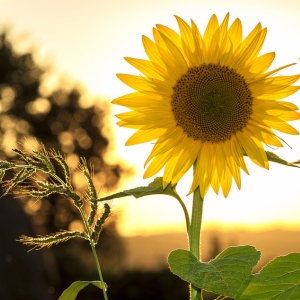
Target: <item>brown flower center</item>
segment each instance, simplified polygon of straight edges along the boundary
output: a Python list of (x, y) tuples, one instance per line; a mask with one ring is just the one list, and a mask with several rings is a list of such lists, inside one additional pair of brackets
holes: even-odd
[(242, 76), (225, 66), (221, 66), (213, 64), (202, 64), (201, 66), (190, 68), (186, 74), (182, 75), (173, 88), (174, 91), (171, 103), (173, 112), (178, 125), (182, 127), (185, 132), (196, 140), (200, 140), (203, 142), (222, 142), (229, 139), (238, 131), (245, 127), (252, 112), (252, 108), (253, 98), (247, 84)]

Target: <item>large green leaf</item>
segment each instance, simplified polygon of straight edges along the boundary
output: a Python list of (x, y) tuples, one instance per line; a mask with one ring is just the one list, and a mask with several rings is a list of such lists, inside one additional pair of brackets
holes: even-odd
[(278, 257), (265, 266), (258, 274), (252, 275), (244, 281), (235, 298), (235, 300), (300, 300), (300, 253), (291, 253), (290, 255)]
[(260, 258), (260, 251), (258, 251), (252, 246), (246, 246), (230, 247), (225, 250), (214, 259), (207, 263), (199, 262), (195, 256), (190, 251), (179, 249), (170, 253), (168, 260), (172, 272), (195, 286), (202, 289), (226, 296), (234, 297), (236, 294), (242, 283), (251, 273), (254, 266), (256, 265)]
[[(59, 300), (74, 300), (77, 296), (79, 291), (81, 290), (89, 284), (92, 284), (96, 286), (101, 289), (102, 289), (102, 286), (100, 281), (77, 281), (73, 283), (72, 283), (69, 288), (66, 289), (60, 297)], [(107, 286), (104, 288), (107, 289)]]
[(145, 196), (158, 194), (163, 195), (168, 195), (173, 197), (179, 200), (181, 200), (175, 189), (175, 185), (173, 188), (171, 184), (169, 184), (164, 190), (163, 187), (163, 181), (162, 177), (157, 177), (156, 179), (147, 186), (139, 187), (127, 190), (99, 199), (98, 200), (102, 201), (129, 196), (133, 196), (136, 198), (144, 197)]

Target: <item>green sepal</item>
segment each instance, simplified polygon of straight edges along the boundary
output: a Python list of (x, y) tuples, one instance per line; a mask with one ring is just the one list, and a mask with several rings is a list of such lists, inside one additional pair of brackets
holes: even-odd
[[(73, 283), (62, 293), (62, 294), (59, 298), (59, 300), (74, 300), (77, 296), (79, 291), (81, 290), (89, 284), (92, 284), (96, 286), (101, 289), (102, 289), (102, 285), (100, 281), (77, 281)], [(105, 290), (107, 290), (107, 286), (105, 283)]]
[(235, 298), (235, 300), (270, 300), (268, 299), (277, 300), (296, 300), (300, 299), (300, 253), (292, 253), (286, 256), (281, 256), (276, 258), (265, 266), (258, 274), (252, 275), (244, 281)]
[(157, 177), (156, 179), (147, 186), (139, 187), (121, 192), (105, 197), (96, 200), (99, 201), (104, 201), (122, 197), (133, 196), (136, 198), (138, 198), (151, 195), (158, 195), (156, 194), (164, 195), (168, 195), (173, 197), (177, 199), (177, 200), (181, 200), (175, 189), (176, 186), (172, 186), (171, 183), (164, 189), (163, 188), (163, 181), (162, 177)]
[(207, 263), (200, 262), (190, 251), (179, 249), (171, 252), (168, 258), (168, 262), (172, 272), (184, 280), (199, 288), (222, 295), (231, 297), (235, 297), (244, 280), (250, 276), (253, 268), (258, 262), (260, 258), (260, 251), (257, 251), (254, 246), (245, 245), (247, 246), (230, 247), (225, 250), (214, 259)]

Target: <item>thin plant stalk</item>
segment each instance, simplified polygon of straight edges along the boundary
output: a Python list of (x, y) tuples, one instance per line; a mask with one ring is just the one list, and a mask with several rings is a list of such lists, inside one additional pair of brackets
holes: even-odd
[[(189, 232), (189, 249), (194, 256), (199, 260), (200, 260), (200, 237), (202, 220), (203, 206), (203, 199), (201, 198), (200, 191), (199, 187), (194, 191), (193, 196), (193, 203), (191, 220), (191, 224)], [(198, 288), (191, 284), (190, 287), (190, 299), (193, 300), (202, 300), (202, 294), (201, 289)], [(195, 163), (194, 165), (194, 171), (195, 169)]]
[(185, 217), (186, 223), (186, 227), (187, 233), (189, 232), (190, 228), (190, 220), (188, 211), (183, 201), (177, 193), (176, 191), (177, 198), (176, 196), (176, 198), (179, 202), (183, 210)]
[(91, 239), (91, 232), (89, 226), (88, 226), (86, 218), (81, 208), (78, 208), (80, 212), (85, 226), (88, 233), (88, 235), (90, 239), (90, 244), (92, 249), (96, 264), (100, 280), (102, 287), (102, 289), (104, 297), (105, 300), (108, 300), (108, 297), (106, 291), (106, 286), (103, 280), (103, 278), (100, 266), (96, 252), (95, 248), (95, 244), (94, 243)]
[[(103, 278), (100, 266), (96, 252), (95, 247), (95, 245), (92, 239), (92, 235), (82, 208), (77, 206), (77, 207), (79, 210), (83, 220), (86, 230), (87, 230), (90, 242), (90, 243), (95, 260), (99, 276), (102, 287), (102, 290), (104, 297), (105, 300), (108, 300), (108, 297), (106, 291), (106, 286), (103, 280)], [(66, 186), (66, 185), (59, 177), (54, 174), (51, 174), (54, 178), (58, 180), (62, 185)]]

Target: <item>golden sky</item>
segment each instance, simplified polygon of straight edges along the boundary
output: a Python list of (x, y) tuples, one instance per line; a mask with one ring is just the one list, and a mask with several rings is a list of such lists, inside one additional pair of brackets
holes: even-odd
[[(208, 21), (214, 12), (221, 21), (229, 11), (231, 23), (237, 17), (242, 20), (244, 37), (260, 22), (269, 29), (261, 54), (276, 51), (276, 57), (271, 69), (299, 61), (295, 58), (300, 56), (300, 0), (245, 0), (241, 1), (231, 0), (184, 0), (155, 0), (151, 1), (139, 0), (56, 0), (52, 1), (40, 0), (0, 0), (0, 24), (12, 24), (16, 38), (28, 33), (23, 41), (30, 40), (29, 47), (38, 48), (39, 60), (54, 63), (56, 71), (82, 82), (92, 94), (105, 96), (109, 100), (132, 91), (116, 78), (116, 73), (139, 74), (136, 70), (124, 61), (123, 57), (147, 58), (142, 45), (141, 35), (152, 37), (152, 27), (156, 24), (162, 24), (179, 31), (174, 15), (178, 15), (186, 21), (193, 19), (203, 34)], [(204, 213), (204, 228), (212, 227), (222, 229), (231, 226), (250, 229), (256, 229), (263, 225), (290, 228), (300, 228), (300, 170), (281, 166), (271, 163), (269, 172), (247, 161), (250, 174), (242, 176), (242, 188), (239, 192), (235, 185), (226, 200), (222, 195), (217, 196), (210, 190), (205, 198)], [(166, 197), (148, 197), (139, 200), (131, 199), (114, 201), (115, 213), (120, 214), (121, 224), (120, 229), (124, 235), (141, 234), (150, 234), (156, 232), (184, 231), (184, 217), (179, 204), (174, 199)], [(143, 180), (143, 165), (153, 146), (147, 144), (125, 147), (124, 143), (135, 131), (115, 126), (117, 152), (138, 169), (137, 176), (125, 188), (130, 188), (141, 185), (146, 185), (154, 179)], [(300, 159), (300, 136), (279, 135), (294, 149), (286, 148), (273, 151), (290, 162)], [(184, 197), (188, 192), (192, 176), (189, 172), (178, 185), (178, 190), (190, 210), (192, 201), (191, 197)], [(296, 65), (279, 74), (300, 74), (300, 66)], [(300, 106), (300, 92), (286, 99)], [(114, 113), (124, 112), (123, 107), (114, 107)], [(300, 131), (300, 121), (291, 124)]]

